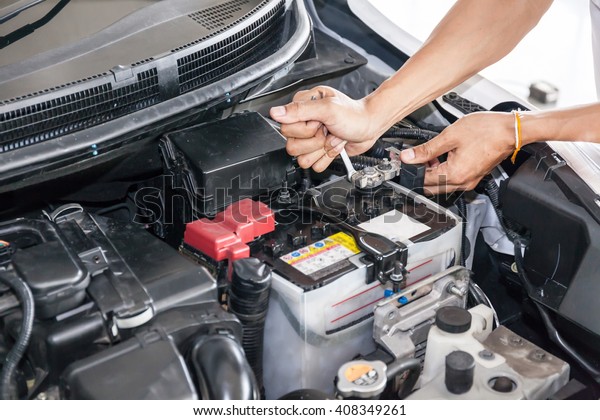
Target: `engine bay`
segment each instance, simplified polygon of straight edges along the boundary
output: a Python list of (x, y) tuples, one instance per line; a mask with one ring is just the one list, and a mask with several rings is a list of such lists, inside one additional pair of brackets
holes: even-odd
[[(285, 141), (273, 122), (249, 110), (163, 135), (158, 145), (164, 173), (136, 184), (127, 201), (99, 210), (77, 202), (51, 206), (1, 223), (3, 277), (26, 283), (32, 294), (29, 347), (14, 376), (14, 387), (2, 390), (20, 398), (133, 399), (216, 399), (291, 398), (299, 393), (313, 393), (315, 398), (551, 398), (569, 382), (570, 365), (501, 324), (493, 306), (475, 281), (476, 275), (464, 267), (463, 223), (455, 200), (452, 211), (401, 184), (413, 186), (419, 171), (401, 167), (396, 155), (404, 140), (382, 139), (370, 155), (352, 159), (358, 172), (349, 180), (338, 161), (323, 175), (300, 169), (285, 152)], [(27, 313), (20, 309), (18, 294), (5, 287), (0, 298), (5, 351), (22, 336)], [(422, 137), (427, 131), (416, 126), (394, 128), (404, 136)]]
[[(422, 189), (425, 167), (401, 164), (398, 152), (430, 140), (456, 119), (435, 100), (396, 124), (364, 155), (350, 158), (356, 172), (350, 175), (339, 157), (323, 174), (302, 168), (288, 152), (278, 124), (268, 118), (269, 107), (289, 103), (294, 92), (326, 83), (355, 98), (364, 96), (385, 80), (391, 69), (314, 28), (314, 43), (299, 61), (307, 64), (282, 76), (283, 82), (270, 81), (188, 110), (184, 118), (136, 135), (135, 139), (101, 151), (95, 148), (46, 180), (41, 175), (2, 187), (0, 216), (0, 362), (0, 399), (597, 399), (600, 338), (597, 300), (600, 284), (593, 273), (599, 220), (569, 170), (546, 145), (524, 150), (517, 165), (501, 166), (471, 192), (430, 197)], [(482, 109), (454, 92), (441, 99), (465, 114)], [(503, 103), (495, 110), (508, 112), (520, 105)]]

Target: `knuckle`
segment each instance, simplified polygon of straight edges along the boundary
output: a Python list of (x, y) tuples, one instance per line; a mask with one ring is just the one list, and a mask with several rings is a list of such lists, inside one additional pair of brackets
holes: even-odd
[(453, 178), (453, 184), (460, 185), (465, 185), (469, 183), (470, 182), (466, 174), (462, 173), (457, 173)]
[(280, 131), (283, 136), (289, 139), (291, 137), (290, 134), (290, 128), (289, 124), (281, 124)]
[(297, 154), (298, 150), (297, 145), (297, 141), (290, 139), (288, 139), (288, 141), (286, 145), (286, 150), (289, 155), (294, 156)]
[(302, 168), (305, 169), (307, 169), (311, 167), (311, 163), (309, 158), (306, 157), (308, 156), (302, 155), (297, 158), (298, 165)]
[(428, 160), (432, 159), (433, 158), (432, 154), (432, 150), (430, 142), (427, 142), (420, 146), (418, 150), (422, 156), (424, 158)]
[(304, 130), (307, 136), (316, 137), (320, 139), (324, 136), (323, 131), (319, 129), (321, 128), (321, 123), (317, 121), (311, 121), (307, 123)]
[(309, 94), (310, 96), (310, 91), (306, 90), (302, 90), (295, 93), (297, 94), (294, 95), (292, 100), (295, 102), (299, 101), (308, 96)]
[(313, 166), (313, 170), (318, 173), (322, 173), (327, 168), (328, 164), (317, 163)]
[(335, 159), (335, 158), (339, 153), (334, 149), (328, 149), (326, 153), (327, 158), (331, 159)]

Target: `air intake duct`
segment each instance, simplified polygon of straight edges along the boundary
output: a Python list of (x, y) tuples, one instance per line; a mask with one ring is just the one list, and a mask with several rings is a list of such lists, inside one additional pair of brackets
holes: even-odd
[(229, 293), (229, 310), (238, 317), (243, 326), (243, 346), (247, 359), (255, 374), (261, 394), (263, 389), (263, 350), (264, 328), (268, 307), (271, 285), (271, 271), (269, 267), (256, 258), (247, 258), (233, 262), (232, 284)]

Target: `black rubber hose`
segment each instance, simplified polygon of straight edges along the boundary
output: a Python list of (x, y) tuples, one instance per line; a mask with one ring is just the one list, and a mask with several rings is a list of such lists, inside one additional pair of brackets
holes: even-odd
[(404, 138), (420, 140), (430, 140), (437, 136), (439, 133), (433, 131), (425, 130), (418, 128), (392, 128), (385, 132), (382, 137), (395, 138)]
[(421, 362), (417, 359), (405, 359), (397, 360), (388, 365), (387, 376), (388, 381), (407, 371), (409, 372), (408, 376), (405, 380), (401, 390), (399, 391), (398, 396), (399, 399), (404, 399), (411, 393), (421, 373)]
[(8, 354), (3, 364), (0, 374), (0, 399), (11, 399), (11, 386), (17, 367), (27, 348), (32, 332), (35, 313), (33, 296), (27, 284), (18, 278), (4, 275), (4, 273), (0, 273), (0, 281), (11, 288), (21, 303), (23, 310), (23, 317), (20, 331), (16, 342)]
[(420, 128), (426, 130), (434, 132), (440, 133), (448, 126), (439, 126), (418, 121), (415, 124)]
[[(366, 167), (373, 167), (381, 163), (383, 159), (379, 159), (369, 156), (360, 155), (350, 157), (350, 161), (352, 162), (354, 169), (358, 171), (363, 169)], [(333, 161), (332, 166), (333, 170), (344, 171), (345, 173), (345, 166), (341, 158), (338, 158)]]
[(382, 140), (377, 140), (371, 149), (367, 152), (368, 156), (378, 159), (380, 159), (389, 158), (389, 154), (387, 150), (386, 150), (388, 146), (381, 141)]
[[(574, 349), (570, 344), (565, 341), (553, 324), (549, 314), (543, 306), (531, 298), (539, 312), (550, 339), (553, 342), (574, 360), (578, 364), (598, 383), (600, 383), (600, 371), (596, 368)], [(515, 261), (517, 267), (518, 275), (529, 297), (533, 296), (534, 289), (525, 271), (522, 253), (523, 242), (519, 237), (514, 241)]]
[(227, 335), (207, 335), (199, 338), (193, 346), (191, 353), (191, 360), (195, 373), (201, 398), (209, 400), (259, 400), (259, 389), (253, 372), (238, 342)]
[(271, 270), (266, 264), (255, 258), (247, 258), (233, 262), (233, 273), (228, 302), (229, 310), (238, 317), (243, 326), (243, 347), (248, 361), (254, 372), (261, 394), (263, 389), (263, 356), (264, 328), (268, 309), (272, 277)]
[(459, 215), (462, 219), (462, 231), (461, 252), (460, 264), (464, 267), (466, 266), (466, 261), (470, 253), (470, 248), (468, 239), (466, 235), (466, 231), (467, 217), (468, 216), (466, 202), (462, 196), (457, 199), (456, 204)]
[(364, 169), (366, 167), (372, 167), (376, 166), (382, 162), (382, 159), (378, 159), (378, 158), (361, 155), (357, 156), (350, 157), (350, 159), (353, 164), (355, 169), (358, 170)]

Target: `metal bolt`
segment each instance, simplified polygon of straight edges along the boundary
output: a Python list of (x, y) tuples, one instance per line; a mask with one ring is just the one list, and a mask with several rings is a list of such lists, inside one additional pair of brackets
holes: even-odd
[(489, 350), (485, 349), (478, 353), (479, 357), (485, 360), (492, 360), (495, 358), (495, 354)]
[(517, 347), (523, 346), (524, 345), (524, 341), (521, 337), (515, 336), (511, 336), (509, 340), (510, 345)]
[(378, 166), (379, 169), (383, 171), (391, 170), (392, 169), (392, 165), (390, 164), (389, 159), (385, 158), (384, 158), (380, 164)]
[(365, 167), (363, 170), (364, 174), (367, 175), (372, 175), (376, 173), (376, 169), (372, 167)]
[(538, 361), (540, 362), (545, 360), (547, 355), (546, 354), (545, 352), (539, 349), (532, 351), (532, 353), (531, 358), (536, 361)]
[(466, 296), (468, 290), (464, 287), (459, 287), (454, 283), (450, 283), (447, 288), (448, 292), (454, 295), (462, 298), (462, 297)]
[(394, 268), (393, 272), (390, 276), (390, 279), (395, 282), (401, 282), (404, 278), (403, 273), (404, 269), (404, 265), (400, 261), (396, 261), (394, 264)]
[(392, 320), (393, 319), (395, 318), (396, 314), (394, 311), (392, 311), (388, 313), (388, 319)]

